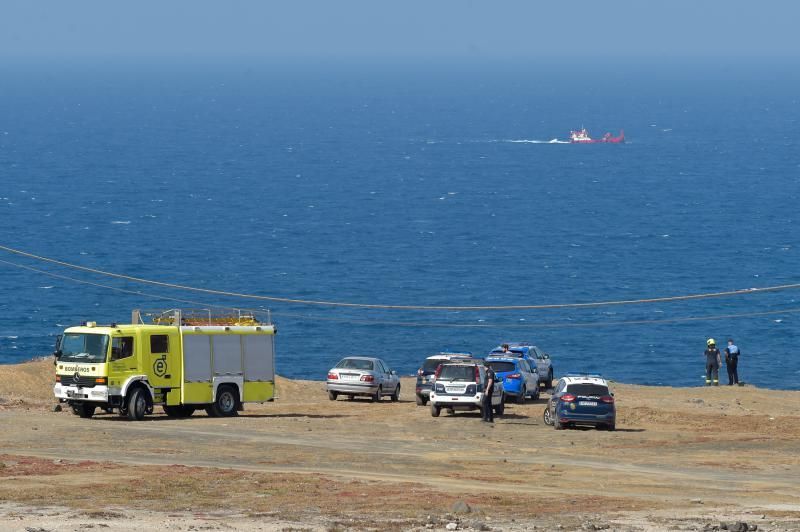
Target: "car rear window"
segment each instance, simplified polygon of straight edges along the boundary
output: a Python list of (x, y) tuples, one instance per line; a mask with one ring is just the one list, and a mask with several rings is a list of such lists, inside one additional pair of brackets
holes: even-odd
[(438, 367), (438, 366), (447, 361), (444, 359), (433, 359), (431, 360), (425, 360), (425, 361), (422, 367), (423, 371), (430, 372), (435, 371)]
[(496, 372), (508, 372), (516, 370), (515, 364), (511, 362), (499, 361), (490, 361), (489, 366)]
[(567, 387), (567, 392), (577, 396), (602, 396), (609, 395), (609, 390), (607, 386), (603, 385), (587, 383), (583, 383), (581, 384), (572, 384)]
[(493, 355), (501, 355), (513, 358), (524, 358), (524, 352), (522, 351), (512, 349), (506, 352), (501, 349), (496, 349), (490, 352)]
[(444, 365), (439, 376), (439, 380), (466, 381), (475, 381), (475, 370), (474, 366), (466, 366)]
[(336, 367), (343, 369), (347, 369), (366, 370), (370, 371), (374, 369), (374, 365), (372, 361), (368, 360), (354, 359), (344, 359), (338, 363)]

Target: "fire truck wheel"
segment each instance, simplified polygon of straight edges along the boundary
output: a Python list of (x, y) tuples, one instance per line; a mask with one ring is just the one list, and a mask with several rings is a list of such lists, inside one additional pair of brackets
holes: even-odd
[(139, 386), (134, 389), (131, 393), (128, 400), (127, 411), (128, 419), (134, 421), (138, 421), (144, 418), (148, 408), (148, 393), (146, 389)]
[[(223, 385), (218, 388), (217, 395), (214, 403), (211, 405), (209, 415), (213, 417), (228, 417), (237, 415), (238, 411), (239, 401), (238, 395), (235, 387), (228, 385)], [(207, 413), (209, 410), (207, 407)]]
[(96, 406), (90, 403), (82, 403), (78, 405), (79, 413), (80, 418), (90, 418), (94, 415)]

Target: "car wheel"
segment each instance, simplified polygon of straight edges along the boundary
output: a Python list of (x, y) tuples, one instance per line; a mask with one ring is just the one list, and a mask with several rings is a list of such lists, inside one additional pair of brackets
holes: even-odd
[(498, 416), (502, 416), (504, 413), (505, 404), (502, 400), (496, 407), (494, 407), (495, 414)]
[(354, 395), (350, 394), (349, 396), (348, 394), (348, 399), (349, 401), (353, 401), (354, 399)]
[(565, 427), (558, 418), (556, 414), (553, 418), (553, 425), (555, 430), (563, 430)]
[(526, 400), (527, 389), (524, 386), (516, 397), (516, 403), (519, 404), (524, 404)]
[(607, 424), (607, 426), (606, 427), (608, 431), (615, 431), (616, 427), (615, 426), (615, 422), (614, 422)]
[(543, 422), (547, 425), (553, 425), (553, 419), (550, 411), (549, 404), (545, 409), (543, 415)]
[(419, 406), (425, 406), (425, 405), (427, 402), (427, 400), (422, 396), (418, 394), (416, 396), (416, 404)]
[(549, 389), (552, 387), (553, 375), (553, 371), (551, 367), (548, 372), (548, 375), (546, 384), (546, 388)]
[(532, 398), (534, 401), (538, 401), (539, 400), (541, 395), (540, 392), (538, 385), (537, 388), (534, 393), (532, 397)]
[(329, 400), (334, 401), (337, 399), (338, 395), (336, 392), (332, 391), (328, 391), (328, 396)]
[(431, 403), (431, 413), (432, 417), (439, 417), (441, 410), (441, 408), (433, 403)]
[(394, 392), (391, 396), (391, 401), (396, 403), (399, 399), (401, 387), (399, 383), (398, 384)]
[(379, 402), (381, 401), (382, 393), (382, 388), (380, 385), (372, 397), (372, 401), (375, 402)]

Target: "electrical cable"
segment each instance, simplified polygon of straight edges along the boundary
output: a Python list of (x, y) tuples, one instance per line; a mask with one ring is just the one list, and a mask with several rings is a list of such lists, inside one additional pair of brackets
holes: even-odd
[[(605, 322), (572, 322), (524, 324), (517, 323), (511, 324), (489, 323), (450, 323), (416, 322), (385, 320), (370, 320), (316, 316), (282, 312), (270, 312), (274, 316), (285, 316), (307, 321), (326, 321), (371, 326), (389, 326), (431, 328), (481, 328), (504, 329), (578, 328), (609, 327), (631, 325), (652, 325), (699, 321), (706, 321), (787, 314), (800, 312), (800, 307), (780, 310), (719, 315), (671, 318), (648, 320), (625, 320)], [(45, 275), (64, 280), (129, 294), (211, 308), (263, 312), (265, 309), (243, 309), (224, 306), (125, 289), (79, 279), (23, 265), (0, 259), (0, 263), (24, 269)]]
[(484, 306), (448, 306), (371, 304), (290, 298), (250, 294), (195, 287), (146, 279), (82, 266), (0, 245), (0, 250), (40, 261), (54, 264), (65, 267), (129, 281), (175, 289), (205, 293), (214, 295), (295, 304), (336, 307), (395, 310), (458, 311), (532, 310), (576, 308), (587, 308), (603, 306), (671, 302), (723, 297), (776, 291), (800, 288), (800, 283), (708, 293), (660, 297), (630, 300), (615, 300), (595, 302), (555, 304)]

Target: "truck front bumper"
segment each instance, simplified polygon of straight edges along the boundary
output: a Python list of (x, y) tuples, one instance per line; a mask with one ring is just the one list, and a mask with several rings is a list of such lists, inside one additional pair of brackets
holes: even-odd
[(89, 401), (98, 402), (108, 402), (109, 396), (109, 391), (108, 386), (100, 385), (92, 387), (84, 387), (63, 385), (57, 382), (54, 386), (54, 393), (55, 397), (61, 400)]

